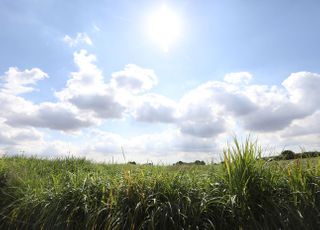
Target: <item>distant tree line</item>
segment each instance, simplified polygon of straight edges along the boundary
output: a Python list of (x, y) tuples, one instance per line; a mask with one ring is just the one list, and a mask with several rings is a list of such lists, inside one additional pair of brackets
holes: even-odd
[[(126, 163), (132, 165), (136, 165), (138, 164), (134, 161), (130, 161)], [(154, 164), (152, 163), (145, 163), (140, 165), (149, 165), (149, 166)]]
[[(290, 150), (284, 150), (277, 156), (267, 157), (263, 157), (263, 159), (268, 160), (287, 160), (305, 158), (320, 157), (320, 152), (316, 151), (310, 151), (306, 152), (296, 153)], [(193, 162), (187, 162), (179, 161), (173, 164), (174, 165), (206, 165), (206, 163), (204, 161), (200, 160), (196, 160)], [(130, 161), (126, 164), (136, 165), (138, 164), (134, 161)], [(144, 163), (146, 164), (141, 164), (144, 165), (153, 165), (153, 163)], [(221, 162), (219, 163), (214, 163), (217, 164), (223, 163)]]
[(205, 165), (207, 164), (203, 161), (197, 160), (193, 162), (187, 162), (179, 161), (172, 165)]
[(274, 160), (287, 160), (296, 159), (305, 158), (318, 157), (320, 156), (320, 152), (316, 151), (310, 151), (306, 152), (296, 153), (290, 150), (283, 150), (280, 155), (271, 158)]

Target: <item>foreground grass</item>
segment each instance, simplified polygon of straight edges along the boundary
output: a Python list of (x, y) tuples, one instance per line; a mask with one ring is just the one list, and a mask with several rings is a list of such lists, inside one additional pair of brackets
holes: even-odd
[(248, 141), (241, 145), (237, 141), (224, 152), (225, 158), (224, 164), (220, 166), (211, 165), (203, 166), (152, 166), (95, 164), (85, 160), (69, 158), (50, 161), (36, 158), (16, 157), (5, 157), (0, 159), (0, 229), (280, 229), (317, 229), (320, 224), (320, 163), (314, 161), (301, 164), (298, 159), (288, 164), (274, 162), (270, 163), (260, 159), (260, 150), (256, 144)]

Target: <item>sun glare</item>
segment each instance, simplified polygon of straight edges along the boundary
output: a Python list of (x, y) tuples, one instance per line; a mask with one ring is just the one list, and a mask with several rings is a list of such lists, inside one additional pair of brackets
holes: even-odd
[(148, 31), (150, 36), (153, 41), (159, 45), (160, 45), (164, 52), (168, 52), (169, 51), (169, 47), (176, 41), (179, 36), (181, 32), (181, 23), (179, 17), (171, 10), (165, 5), (163, 5), (160, 9), (150, 14), (149, 18), (148, 19)]

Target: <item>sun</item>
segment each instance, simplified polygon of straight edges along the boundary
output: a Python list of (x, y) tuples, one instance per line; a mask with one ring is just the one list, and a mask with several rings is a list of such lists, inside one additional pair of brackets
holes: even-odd
[(164, 52), (168, 52), (169, 51), (169, 47), (175, 42), (180, 35), (181, 31), (181, 23), (180, 19), (176, 13), (168, 8), (165, 4), (160, 9), (150, 14), (147, 20), (148, 22), (148, 32), (151, 39), (161, 47)]

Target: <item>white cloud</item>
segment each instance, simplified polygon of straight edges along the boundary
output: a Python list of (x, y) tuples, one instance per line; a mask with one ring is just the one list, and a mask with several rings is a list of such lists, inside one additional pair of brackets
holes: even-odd
[(0, 124), (0, 145), (5, 146), (21, 145), (22, 144), (28, 142), (30, 142), (42, 140), (43, 136), (40, 132), (33, 128), (14, 128), (6, 124), (2, 121)]
[(152, 122), (174, 123), (176, 119), (176, 115), (175, 112), (177, 104), (172, 100), (161, 95), (157, 94), (148, 94), (138, 97), (138, 100), (137, 105), (133, 113), (134, 118), (138, 121), (149, 122), (154, 123)]
[(117, 101), (116, 101), (113, 89), (109, 89), (111, 90), (106, 93), (100, 94), (88, 94), (78, 95), (73, 97), (68, 101), (71, 103), (81, 110), (90, 112), (91, 110), (95, 116), (101, 118), (109, 119), (114, 118), (121, 118), (126, 108)]
[(1, 92), (8, 94), (16, 95), (31, 92), (35, 90), (33, 86), (37, 83), (37, 81), (41, 80), (45, 78), (49, 78), (47, 74), (41, 70), (37, 68), (33, 68), (30, 70), (27, 69), (23, 71), (19, 71), (19, 69), (15, 67), (10, 67), (8, 71), (4, 73), (6, 74), (0, 78), (3, 82), (4, 80), (4, 84), (2, 85)]
[(157, 78), (153, 70), (149, 69), (145, 69), (133, 64), (129, 64), (127, 65), (126, 65), (124, 70), (116, 72), (115, 71), (112, 75), (111, 84), (117, 88), (123, 88), (129, 91), (134, 93), (143, 92), (152, 88), (158, 83)]
[[(214, 153), (217, 149), (217, 144), (215, 140), (215, 139), (208, 137), (198, 137), (187, 135), (182, 134), (184, 133), (177, 133), (171, 144), (172, 146), (171, 148), (178, 152), (182, 153), (181, 152), (185, 153), (186, 152), (191, 153), (195, 153), (194, 157), (192, 158), (196, 158), (199, 153), (211, 153), (211, 159), (212, 157), (216, 157), (218, 156), (214, 156)], [(191, 155), (190, 153), (189, 156)]]
[(124, 138), (116, 134), (97, 130), (95, 130), (89, 134), (91, 140), (93, 140), (86, 144), (88, 146), (84, 150), (93, 154), (93, 156), (102, 156), (110, 162), (112, 158), (118, 162), (123, 162), (124, 158), (128, 161), (135, 161), (144, 163), (150, 161), (157, 163), (169, 163), (176, 162), (180, 160), (186, 161), (190, 161), (198, 159), (203, 160), (220, 159), (220, 155), (214, 154), (217, 150), (217, 146), (215, 141), (209, 138), (197, 138), (190, 136), (186, 136), (182, 134), (177, 130), (168, 130), (160, 133), (146, 134), (128, 138)]
[(121, 104), (124, 103), (116, 90), (106, 83), (104, 82), (104, 78), (100, 69), (95, 65), (96, 57), (87, 53), (84, 49), (79, 52), (74, 52), (74, 61), (80, 71), (71, 73), (70, 78), (67, 82), (66, 87), (60, 91), (56, 92), (56, 96), (63, 102), (67, 102), (73, 104), (80, 110), (87, 113), (93, 113), (96, 117), (108, 119), (109, 118), (122, 118), (125, 107)]
[[(36, 82), (48, 77), (46, 73), (37, 68), (21, 71), (17, 68), (9, 68), (2, 78), (3, 83), (0, 89), (0, 129), (0, 150), (7, 151), (31, 150), (40, 145), (36, 153), (47, 157), (49, 152), (59, 157), (59, 151), (74, 153), (91, 159), (123, 161), (121, 146), (125, 149), (127, 160), (146, 161), (146, 159), (156, 162), (164, 159), (171, 162), (181, 160), (214, 158), (218, 161), (220, 156), (215, 154), (221, 150), (222, 143), (233, 133), (244, 135), (251, 132), (258, 134), (264, 146), (277, 143), (281, 147), (286, 145), (295, 146), (306, 144), (310, 146), (318, 146), (320, 127), (317, 122), (320, 118), (320, 74), (305, 72), (293, 73), (278, 86), (258, 85), (249, 83), (253, 75), (246, 72), (226, 74), (224, 81), (209, 81), (187, 92), (177, 101), (158, 94), (145, 92), (157, 86), (157, 77), (153, 70), (144, 68), (131, 64), (125, 66), (124, 70), (114, 72), (108, 81), (96, 64), (96, 57), (84, 50), (74, 53), (74, 62), (78, 70), (71, 73), (64, 88), (55, 93), (57, 101), (35, 103), (24, 98), (21, 94), (33, 91)], [(110, 119), (124, 119), (120, 122), (126, 122), (127, 116), (131, 122), (141, 122), (150, 123), (150, 127), (156, 123), (166, 123), (167, 130), (161, 132), (127, 137), (108, 131), (108, 124), (103, 122)], [(47, 142), (44, 137), (48, 129), (62, 131), (67, 135), (86, 128), (86, 132), (79, 133), (79, 138), (84, 141), (80, 143), (59, 139)], [(106, 130), (97, 129), (102, 124)], [(42, 128), (48, 128), (41, 133)], [(87, 133), (94, 127), (94, 131)]]
[(6, 118), (6, 123), (14, 127), (25, 126), (46, 128), (65, 131), (74, 131), (82, 128), (91, 126), (97, 124), (96, 120), (92, 119), (91, 117), (81, 116), (78, 110), (70, 105), (66, 104), (58, 103), (52, 103), (46, 102), (39, 105), (35, 105), (35, 109), (32, 111), (26, 111), (26, 113), (18, 113), (12, 114)]
[(88, 54), (86, 50), (82, 50), (74, 53), (74, 61), (79, 70), (78, 72), (72, 72), (69, 79), (66, 84), (65, 88), (59, 92), (56, 92), (56, 95), (60, 100), (65, 101), (77, 95), (99, 93), (103, 93), (105, 89), (106, 85), (105, 85), (103, 77), (102, 72), (95, 64), (96, 58), (94, 55)]
[(13, 127), (37, 127), (61, 130), (64, 131), (71, 131), (97, 124), (97, 122), (91, 115), (80, 113), (76, 107), (66, 102), (46, 102), (35, 104), (31, 101), (27, 100), (23, 97), (18, 95), (35, 89), (29, 85), (34, 85), (37, 81), (47, 77), (47, 74), (36, 68), (30, 70), (20, 71), (16, 68), (9, 68), (2, 80), (6, 82), (0, 87), (0, 102), (2, 106), (0, 113), (0, 118), (7, 124)]
[(222, 119), (214, 120), (214, 118), (211, 119), (213, 120), (193, 121), (191, 120), (182, 122), (180, 125), (180, 129), (182, 133), (191, 135), (197, 137), (212, 137), (224, 132), (225, 131), (225, 127), (224, 120)]
[(14, 114), (19, 114), (17, 113), (24, 114), (28, 114), (28, 113), (33, 111), (36, 109), (34, 104), (30, 101), (27, 100), (22, 97), (5, 93), (0, 91), (0, 105), (1, 103), (0, 117), (9, 117), (13, 115)]
[(247, 84), (251, 81), (252, 77), (252, 75), (248, 72), (236, 72), (234, 73), (229, 73), (225, 75), (224, 80), (226, 82), (234, 84)]
[[(214, 112), (213, 116), (223, 119), (228, 116), (237, 121), (238, 125), (242, 126), (246, 130), (258, 132), (271, 132), (283, 130), (287, 127), (296, 119), (300, 119), (309, 115), (319, 108), (319, 100), (316, 93), (320, 90), (319, 75), (311, 73), (301, 72), (290, 75), (283, 83), (283, 87), (277, 86), (255, 85), (238, 85), (214, 81), (204, 84), (196, 89), (193, 96), (189, 96), (188, 103), (196, 98), (196, 94), (201, 101), (192, 104), (193, 112), (198, 111), (202, 114), (210, 114), (210, 112)], [(196, 112), (196, 117), (200, 117)], [(201, 110), (197, 109), (200, 105)]]
[(119, 135), (114, 133), (102, 131), (98, 129), (95, 129), (90, 131), (88, 135), (90, 142), (86, 143), (85, 145), (86, 145), (85, 149), (89, 152), (93, 152), (107, 155), (118, 154), (121, 152), (121, 148), (126, 142), (126, 140)]
[(320, 109), (319, 109), (314, 113), (304, 118), (293, 121), (291, 125), (285, 129), (282, 135), (282, 136), (287, 137), (295, 137), (313, 134), (320, 136)]
[(320, 101), (319, 95), (320, 85), (320, 74), (313, 73), (307, 72), (298, 72), (296, 73), (292, 73), (282, 84), (286, 89), (288, 92), (291, 102), (297, 104), (303, 104), (305, 109), (309, 109), (314, 110), (314, 107), (319, 105)]
[[(258, 87), (252, 86), (247, 89), (248, 96), (254, 99), (259, 107), (257, 111), (248, 115), (244, 120), (244, 126), (254, 131), (274, 131), (281, 130), (289, 126), (294, 120), (306, 117), (312, 114), (319, 109), (320, 101), (318, 95), (320, 88), (320, 75), (306, 72), (299, 72), (290, 75), (282, 84), (284, 88), (280, 88), (275, 86), (269, 87)], [(252, 91), (256, 90), (261, 91), (257, 94), (252, 94)]]
[[(124, 70), (118, 71), (113, 73), (110, 82), (105, 82), (102, 72), (95, 64), (96, 60), (95, 56), (87, 53), (84, 49), (79, 52), (74, 52), (74, 61), (79, 70), (76, 72), (71, 73), (70, 78), (67, 82), (66, 87), (60, 91), (55, 93), (59, 100), (70, 103), (74, 105), (83, 112), (90, 113), (100, 119), (111, 119), (122, 118), (126, 112), (134, 111), (135, 107), (142, 98), (146, 98), (149, 96), (142, 96), (138, 99), (134, 94), (143, 92), (150, 89), (157, 84), (157, 78), (153, 70), (144, 68), (130, 64), (126, 66)], [(145, 120), (137, 110), (135, 115), (138, 119)], [(140, 110), (146, 108), (146, 105), (136, 108)], [(162, 96), (161, 100), (167, 104), (169, 100), (165, 101)], [(158, 101), (157, 105), (152, 105), (155, 110), (154, 106), (159, 107), (160, 105)], [(165, 105), (161, 108), (165, 110)]]
[(182, 133), (197, 137), (213, 137), (218, 135), (226, 130), (225, 119), (222, 114), (224, 107), (213, 101), (213, 96), (212, 92), (208, 89), (206, 83), (205, 85), (200, 86), (183, 96), (179, 103), (178, 110), (179, 118), (178, 116), (177, 125)]
[(71, 47), (75, 47), (79, 45), (84, 44), (92, 46), (93, 45), (92, 41), (89, 36), (85, 33), (76, 33), (78, 34), (74, 37), (73, 38), (68, 35), (66, 35), (63, 37), (63, 41), (69, 45)]
[(78, 109), (70, 104), (66, 103), (56, 102), (58, 103), (46, 102), (35, 104), (27, 100), (22, 97), (1, 92), (0, 93), (0, 104), (2, 105), (0, 113), (0, 119), (3, 119), (5, 123), (13, 127), (37, 127), (53, 129), (65, 131), (72, 131), (77, 130), (81, 128), (90, 126), (94, 125), (98, 123), (98, 121), (88, 114), (80, 113)]

